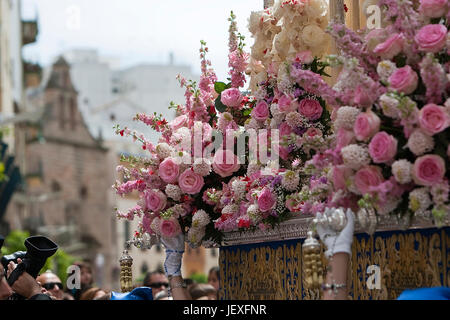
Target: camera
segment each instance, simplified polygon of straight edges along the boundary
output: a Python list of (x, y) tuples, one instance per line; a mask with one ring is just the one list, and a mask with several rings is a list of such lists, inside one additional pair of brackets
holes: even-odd
[(5, 269), (7, 271), (8, 264), (12, 261), (16, 263), (18, 258), (22, 259), (22, 263), (24, 267), (24, 271), (31, 275), (34, 279), (39, 275), (39, 271), (43, 268), (47, 259), (57, 252), (58, 245), (46, 237), (42, 236), (31, 236), (26, 239), (24, 243), (27, 251), (18, 251), (12, 254), (8, 255), (2, 257), (1, 262)]

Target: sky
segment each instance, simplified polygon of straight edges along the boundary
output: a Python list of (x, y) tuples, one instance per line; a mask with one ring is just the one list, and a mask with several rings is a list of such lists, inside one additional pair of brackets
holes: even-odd
[(22, 15), (24, 19), (38, 18), (39, 26), (38, 43), (27, 45), (24, 50), (25, 59), (40, 63), (44, 66), (51, 64), (60, 53), (73, 49), (97, 49), (100, 55), (118, 60), (121, 68), (144, 62), (154, 64), (165, 64), (169, 62), (169, 54), (173, 52), (175, 64), (191, 65), (193, 73), (200, 74), (199, 54), (200, 40), (206, 41), (209, 51), (209, 57), (220, 81), (226, 79), (228, 70), (228, 18), (232, 9), (237, 18), (238, 31), (245, 36), (246, 48), (248, 52), (253, 42), (248, 29), (248, 19), (252, 11), (263, 10), (263, 0), (166, 0), (162, 1), (148, 0), (22, 0)]

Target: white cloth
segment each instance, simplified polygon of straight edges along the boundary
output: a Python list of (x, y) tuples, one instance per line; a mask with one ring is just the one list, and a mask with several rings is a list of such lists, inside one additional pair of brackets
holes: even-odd
[(184, 234), (182, 233), (177, 236), (172, 238), (161, 237), (161, 241), (165, 248), (166, 253), (166, 257), (164, 265), (165, 272), (167, 276), (181, 276), (181, 269), (182, 259), (185, 247)]
[[(348, 253), (351, 257), (352, 250), (351, 249), (353, 239), (354, 227), (354, 214), (351, 209), (347, 209), (346, 213), (347, 219), (347, 223), (344, 229), (339, 233), (337, 233), (329, 227), (324, 227), (321, 225), (317, 225), (317, 232), (320, 238), (325, 245), (327, 249), (325, 253), (326, 257), (328, 258), (333, 255), (340, 252), (344, 252)], [(325, 213), (326, 212), (335, 209), (326, 209)]]

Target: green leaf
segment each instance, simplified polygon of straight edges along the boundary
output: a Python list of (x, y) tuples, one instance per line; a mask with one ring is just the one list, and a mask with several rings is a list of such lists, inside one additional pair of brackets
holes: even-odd
[(226, 89), (227, 89), (227, 84), (226, 84), (223, 82), (215, 82), (214, 87), (215, 91), (219, 94)]
[(224, 105), (221, 101), (221, 95), (220, 95), (216, 98), (215, 103), (215, 107), (218, 111), (222, 113), (223, 112), (225, 112), (227, 108), (228, 107)]
[(245, 116), (249, 116), (250, 115), (252, 110), (251, 109), (247, 109), (243, 111), (243, 115)]

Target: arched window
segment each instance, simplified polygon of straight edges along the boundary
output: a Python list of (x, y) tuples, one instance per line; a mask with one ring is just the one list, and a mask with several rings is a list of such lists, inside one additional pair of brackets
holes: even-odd
[(64, 129), (65, 125), (65, 99), (63, 95), (61, 95), (60, 98), (60, 102), (58, 107), (59, 109), (59, 124), (61, 129)]
[(74, 130), (75, 130), (76, 126), (76, 106), (75, 99), (73, 96), (70, 100), (70, 117), (71, 129)]
[(84, 199), (86, 199), (88, 195), (88, 190), (86, 186), (82, 186), (80, 189), (79, 193), (81, 198)]
[(51, 186), (51, 187), (52, 192), (57, 192), (61, 191), (61, 187), (59, 183), (57, 181), (53, 180)]

